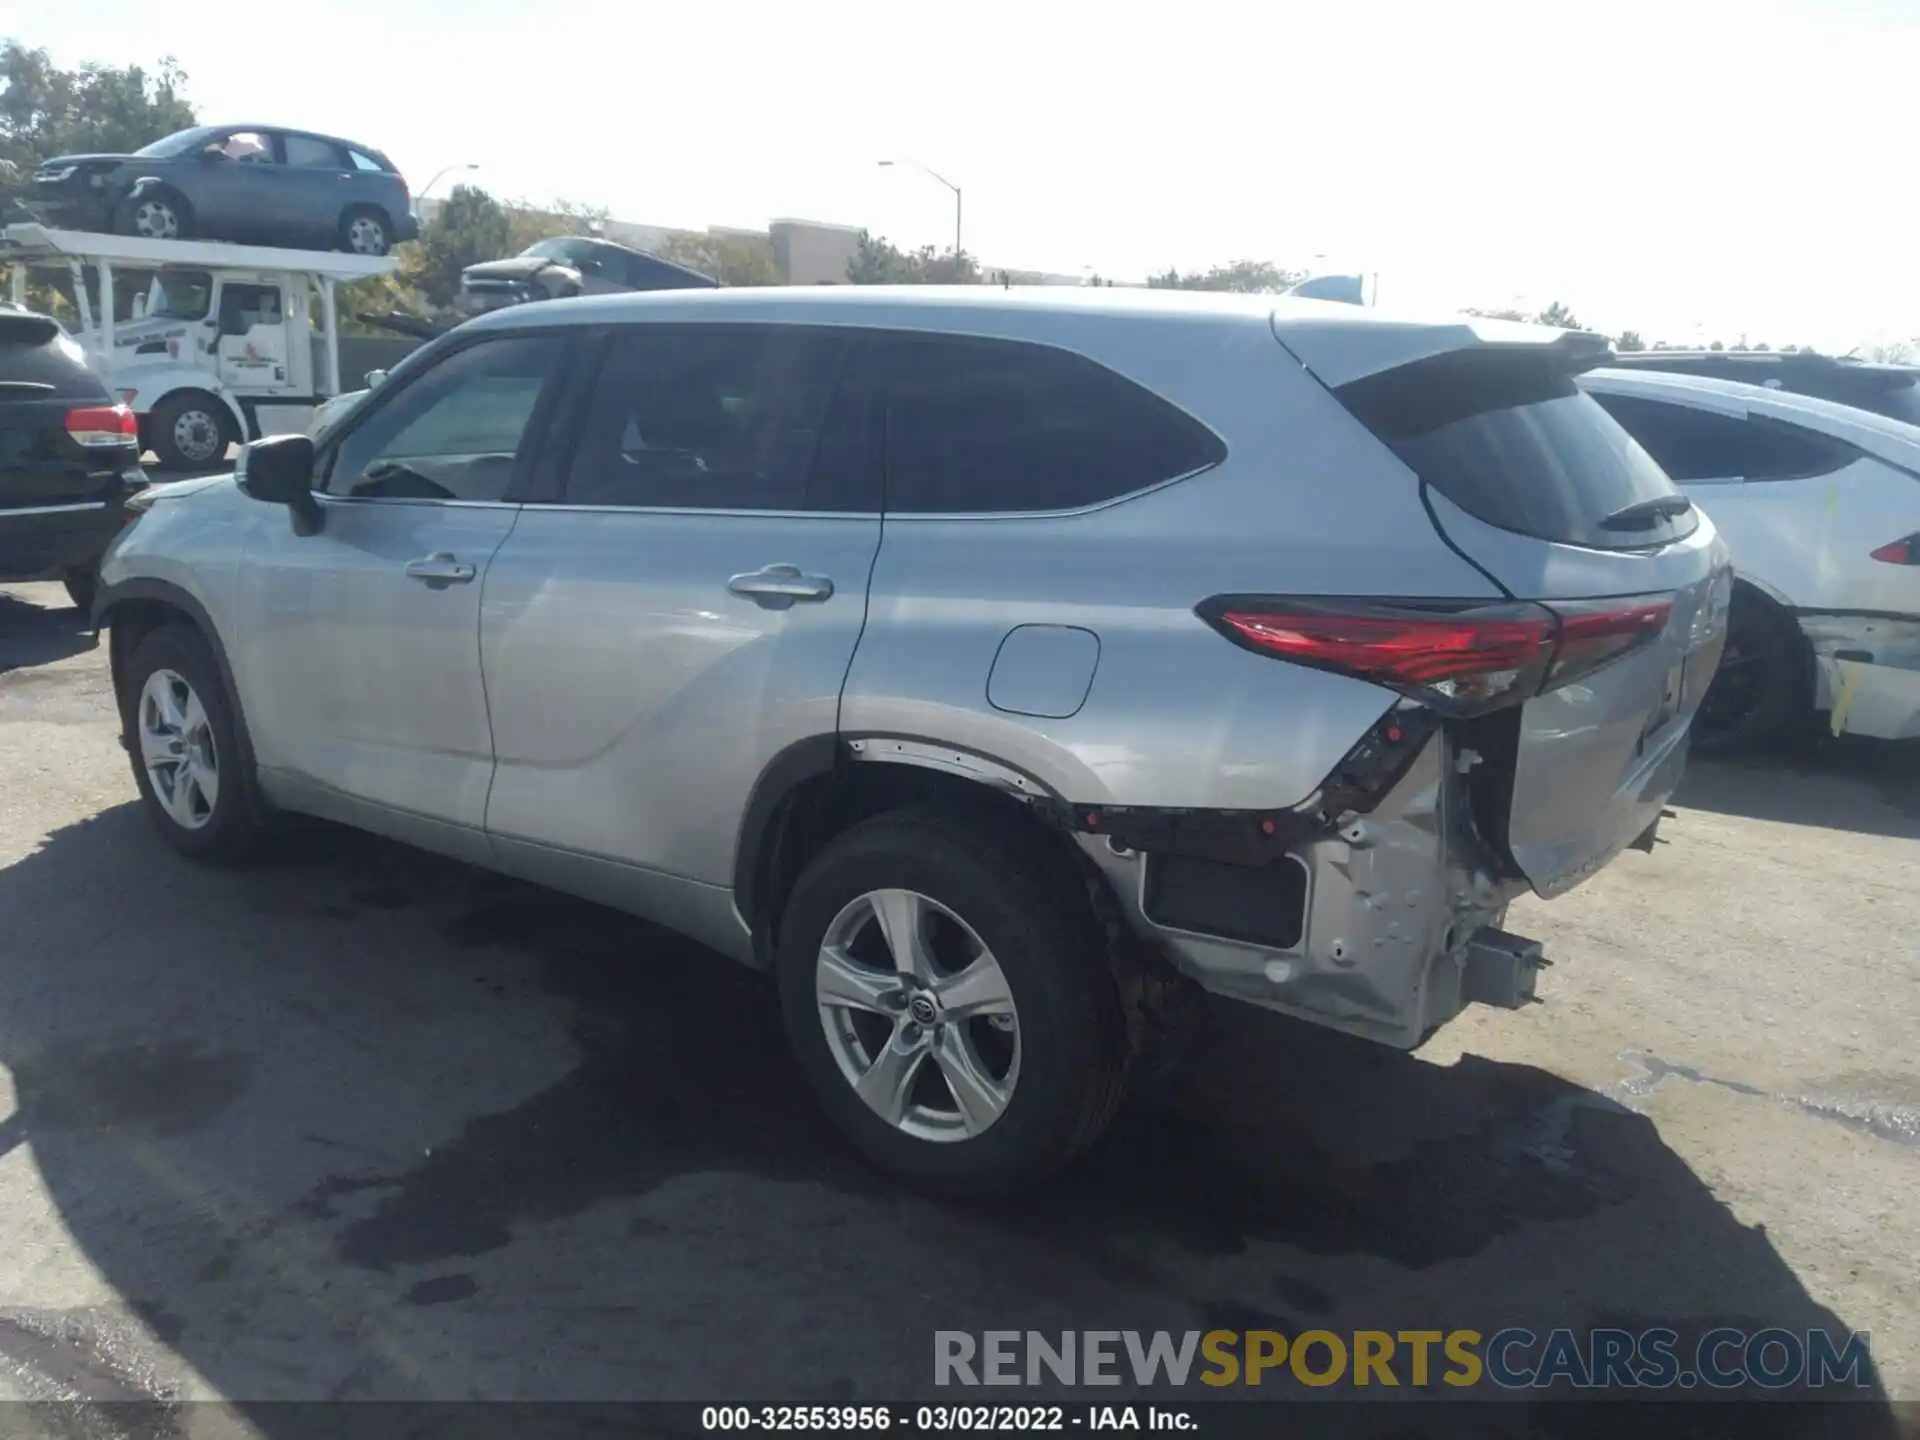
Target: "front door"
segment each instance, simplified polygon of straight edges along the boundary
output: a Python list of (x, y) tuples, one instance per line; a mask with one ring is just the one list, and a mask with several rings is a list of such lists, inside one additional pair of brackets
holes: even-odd
[(241, 686), (266, 781), (299, 789), (307, 806), (478, 860), (484, 858), (483, 818), (494, 759), (478, 649), (481, 594), (490, 562), (515, 525), (536, 414), (555, 376), (563, 346), (558, 336), (491, 337), (455, 350), (371, 398), (321, 450), (318, 471), (323, 525), (318, 534), (298, 535), (286, 517), (274, 513), (254, 530), (241, 569), (238, 604), (249, 617)]
[(486, 821), (499, 853), (518, 845), (523, 869), (556, 850), (618, 863), (640, 893), (672, 881), (713, 894), (730, 883), (740, 818), (765, 765), (793, 741), (835, 733), (840, 690), (864, 621), (868, 578), (881, 537), (879, 470), (863, 402), (836, 381), (844, 341), (832, 332), (794, 327), (643, 323), (614, 329), (576, 427), (571, 458), (554, 503), (530, 503), (489, 571), (480, 636), (498, 763)]
[(216, 320), (217, 369), (221, 382), (236, 393), (251, 395), (288, 391), (291, 367), (289, 316), (280, 285), (229, 281), (223, 285)]

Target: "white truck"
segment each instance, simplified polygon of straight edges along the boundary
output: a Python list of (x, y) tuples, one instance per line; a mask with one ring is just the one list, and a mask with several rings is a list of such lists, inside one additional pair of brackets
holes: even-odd
[[(159, 240), (14, 224), (0, 230), (0, 262), (11, 266), (13, 299), (22, 304), (30, 271), (65, 273), (79, 316), (75, 337), (106, 384), (137, 414), (143, 449), (152, 450), (163, 469), (204, 470), (220, 467), (232, 444), (261, 436), (306, 431), (318, 405), (341, 393), (335, 284), (387, 274), (398, 266), (394, 258), (198, 241)], [(135, 288), (124, 319), (117, 320), (116, 275)]]

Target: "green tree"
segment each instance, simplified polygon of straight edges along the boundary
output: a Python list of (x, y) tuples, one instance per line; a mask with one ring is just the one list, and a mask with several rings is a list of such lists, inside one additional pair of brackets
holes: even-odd
[(708, 275), (728, 286), (766, 286), (784, 283), (770, 240), (766, 238), (709, 233), (674, 234), (659, 250), (660, 257)]
[(419, 293), (428, 306), (440, 309), (450, 306), (459, 293), (461, 273), (466, 266), (514, 254), (514, 221), (504, 206), (487, 192), (473, 185), (457, 185), (425, 224), (419, 240), (403, 254), (400, 275), (406, 287)]
[(1534, 318), (1534, 322), (1541, 325), (1570, 330), (1579, 330), (1584, 328), (1570, 309), (1560, 301), (1553, 301)]
[(1720, 340), (1715, 340), (1707, 347), (1710, 352), (1723, 352), (1726, 348)]
[(1639, 332), (1632, 330), (1622, 331), (1615, 341), (1615, 346), (1618, 351), (1625, 353), (1645, 351), (1647, 347)]
[(976, 259), (966, 251), (938, 250), (931, 244), (906, 253), (886, 240), (863, 231), (858, 240), (856, 252), (847, 265), (847, 278), (853, 284), (977, 284), (982, 282), (982, 274)]
[(1216, 265), (1204, 272), (1181, 273), (1175, 268), (1148, 279), (1148, 287), (1154, 288), (1243, 293), (1280, 293), (1306, 278), (1306, 273), (1285, 270), (1268, 261), (1239, 260), (1226, 265)]
[(186, 77), (171, 57), (160, 60), (153, 71), (141, 66), (113, 67), (90, 63), (75, 70), (61, 70), (46, 53), (10, 39), (0, 46), (0, 158), (19, 183), (45, 158), (64, 153), (129, 151), (196, 123), (195, 110), (182, 94)]

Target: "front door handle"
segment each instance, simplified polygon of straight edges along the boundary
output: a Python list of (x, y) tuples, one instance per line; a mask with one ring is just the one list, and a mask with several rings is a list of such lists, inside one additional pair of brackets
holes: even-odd
[(834, 595), (834, 584), (830, 578), (805, 574), (798, 567), (788, 564), (774, 564), (757, 571), (734, 575), (728, 581), (728, 592), (752, 600), (763, 608), (782, 610), (789, 608), (797, 601), (822, 602)]
[(475, 578), (476, 569), (472, 564), (461, 562), (450, 552), (437, 552), (431, 555), (408, 562), (405, 567), (406, 577), (423, 582), (433, 588), (443, 588), (448, 585), (469, 583)]

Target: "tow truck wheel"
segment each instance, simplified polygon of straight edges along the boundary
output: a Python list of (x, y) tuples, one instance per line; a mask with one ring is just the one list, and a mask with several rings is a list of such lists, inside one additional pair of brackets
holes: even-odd
[(201, 471), (219, 468), (224, 462), (229, 445), (238, 439), (237, 428), (224, 405), (210, 395), (190, 392), (167, 397), (151, 413), (149, 424), (152, 448), (163, 470)]
[(361, 207), (347, 212), (342, 218), (340, 230), (340, 249), (349, 253), (368, 256), (385, 256), (391, 248), (391, 236), (386, 218), (373, 208)]
[(189, 229), (185, 208), (169, 194), (153, 193), (123, 201), (117, 209), (115, 229), (121, 233), (156, 240), (175, 240), (187, 238)]

